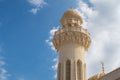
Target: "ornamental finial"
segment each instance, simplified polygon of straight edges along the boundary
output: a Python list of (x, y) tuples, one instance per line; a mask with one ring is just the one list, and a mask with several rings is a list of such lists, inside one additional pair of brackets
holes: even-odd
[(102, 73), (104, 73), (104, 64), (105, 63), (101, 62), (102, 68)]

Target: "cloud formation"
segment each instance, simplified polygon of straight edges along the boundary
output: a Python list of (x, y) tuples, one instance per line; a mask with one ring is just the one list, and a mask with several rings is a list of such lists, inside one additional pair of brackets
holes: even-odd
[(83, 15), (81, 15), (85, 21), (85, 25), (89, 30), (91, 34), (92, 43), (87, 55), (87, 61), (88, 67), (87, 65), (88, 77), (89, 77), (96, 73), (99, 73), (100, 71), (100, 61), (103, 61), (105, 64), (105, 68), (106, 72), (112, 71), (113, 70), (120, 66), (120, 62), (119, 58), (120, 54), (120, 41), (119, 43), (120, 38), (119, 33), (120, 35), (120, 27), (119, 29), (120, 23), (119, 24), (120, 20), (120, 4), (119, 6), (120, 1), (118, 0), (113, 1), (103, 0), (90, 0), (90, 2), (93, 6), (91, 7), (86, 3), (82, 1), (78, 1), (78, 5), (77, 10)]
[[(120, 53), (120, 35), (119, 37), (120, 31), (120, 27), (119, 29), (120, 23), (120, 5), (119, 6), (120, 1), (118, 0), (111, 1), (105, 0), (90, 0), (88, 1), (92, 4), (88, 4), (81, 0), (77, 0), (76, 2), (77, 6), (76, 10), (79, 12), (83, 19), (84, 23), (82, 26), (85, 28), (87, 28), (91, 34), (91, 36), (92, 42), (90, 47), (87, 53), (86, 60), (87, 58), (87, 70), (88, 78), (93, 75), (101, 72), (101, 62), (102, 60), (105, 64), (105, 71), (108, 72), (109, 72), (119, 67), (120, 67), (120, 59), (119, 61)], [(52, 49), (53, 51), (54, 49), (54, 48), (51, 42), (51, 37), (52, 39), (53, 34), (52, 34), (48, 40), (45, 41), (48, 42)], [(54, 28), (49, 32), (53, 31), (53, 32), (57, 30), (58, 29)], [(55, 66), (58, 64), (55, 64), (54, 67), (55, 69)], [(93, 6), (90, 6), (91, 5)]]
[(11, 75), (7, 73), (9, 72), (5, 69), (6, 61), (5, 63), (3, 56), (2, 58), (1, 54), (3, 50), (2, 46), (0, 46), (0, 80), (8, 80), (8, 77)]
[(54, 47), (52, 42), (53, 36), (56, 30), (57, 31), (60, 27), (58, 25), (57, 27), (53, 27), (49, 32), (49, 38), (44, 41), (50, 46), (50, 48), (54, 51), (56, 51)]
[(57, 57), (53, 59), (54, 65), (52, 65), (52, 68), (55, 72), (54, 78), (57, 79), (57, 73), (58, 61), (58, 57)]
[(42, 5), (48, 4), (43, 0), (28, 0), (28, 1), (31, 5), (33, 8), (29, 11), (34, 14), (35, 14), (44, 6)]
[[(54, 51), (56, 53), (55, 47), (54, 47), (52, 42), (53, 36), (56, 30), (57, 31), (60, 27), (58, 25), (57, 27), (53, 27), (49, 32), (49, 38), (44, 41), (48, 44), (52, 51)], [(55, 63), (51, 66), (52, 68), (55, 72), (54, 78), (57, 79), (57, 71), (56, 73), (57, 69), (58, 60), (58, 56), (57, 56), (53, 59), (53, 63)]]

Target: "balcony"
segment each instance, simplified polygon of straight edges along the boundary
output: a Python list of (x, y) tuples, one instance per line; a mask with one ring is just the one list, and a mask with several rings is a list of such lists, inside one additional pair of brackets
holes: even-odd
[(88, 35), (89, 37), (90, 35), (91, 34), (87, 31), (88, 30), (80, 27), (76, 27), (72, 26), (74, 27), (68, 27), (60, 29), (59, 30), (55, 32), (55, 35), (65, 32), (73, 31), (78, 32), (80, 32)]

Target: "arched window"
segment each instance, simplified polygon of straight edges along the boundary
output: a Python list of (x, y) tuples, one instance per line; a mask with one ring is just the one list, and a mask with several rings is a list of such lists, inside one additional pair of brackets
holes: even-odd
[(84, 64), (84, 76), (85, 80), (86, 80), (86, 64)]
[(77, 63), (77, 80), (81, 80), (81, 75), (82, 77), (81, 72), (82, 68), (82, 64), (80, 60), (78, 60)]
[(61, 63), (59, 63), (58, 66), (58, 72), (57, 76), (58, 80), (61, 80)]
[(66, 65), (66, 80), (71, 80), (70, 76), (71, 72), (71, 65), (70, 60), (67, 60)]

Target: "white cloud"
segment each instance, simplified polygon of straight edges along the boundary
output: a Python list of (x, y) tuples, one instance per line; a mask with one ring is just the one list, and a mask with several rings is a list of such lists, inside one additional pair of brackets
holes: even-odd
[(49, 38), (44, 41), (50, 46), (50, 48), (54, 51), (56, 51), (54, 47), (52, 42), (53, 36), (56, 30), (57, 31), (59, 29), (59, 25), (58, 27), (54, 27), (50, 30), (49, 34)]
[(53, 70), (57, 70), (57, 65), (58, 67), (57, 63), (58, 65), (58, 57), (57, 57), (53, 59), (54, 64), (55, 63), (52, 67)]
[[(46, 40), (45, 41), (54, 52), (55, 54), (56, 52), (56, 51), (54, 47), (52, 42), (53, 36), (56, 30), (57, 31), (60, 27), (59, 26), (57, 27), (53, 27), (49, 32), (49, 38)], [(56, 73), (58, 62), (58, 57), (56, 56), (53, 60), (54, 65), (53, 63), (52, 68), (55, 72), (54, 78), (56, 79), (57, 77), (57, 71)]]
[(2, 46), (0, 46), (0, 80), (8, 80), (8, 77), (11, 75), (7, 73), (9, 72), (4, 68), (6, 64), (6, 61), (5, 63), (3, 56), (2, 58), (1, 54), (3, 50)]
[(10, 74), (9, 75), (7, 71), (4, 67), (5, 65), (5, 61), (2, 59), (0, 59), (0, 80), (8, 80), (8, 76), (9, 78)]
[[(120, 67), (120, 59), (119, 61), (120, 53), (120, 35), (119, 37), (120, 31), (120, 4), (119, 6), (120, 1), (118, 0), (111, 1), (107, 0), (90, 0), (90, 2), (92, 6), (88, 6), (90, 5), (86, 3), (81, 0), (77, 0), (77, 5), (78, 5), (76, 9), (77, 10), (79, 11), (81, 16), (83, 17), (84, 21), (83, 27), (88, 29), (91, 34), (92, 43), (87, 53), (86, 60), (87, 58), (87, 69), (88, 77), (89, 77), (97, 73), (101, 72), (101, 66), (100, 62), (103, 61), (105, 64), (105, 71), (108, 72), (109, 72), (117, 68), (118, 67)], [(49, 43), (49, 45), (52, 45), (51, 47), (54, 48), (52, 44), (51, 41), (52, 36), (50, 36), (48, 40), (45, 41)], [(55, 64), (53, 68), (55, 69), (55, 65), (56, 66)], [(54, 28), (53, 31), (54, 33)]]
[(42, 5), (48, 4), (43, 0), (28, 0), (28, 1), (33, 7), (30, 11), (31, 13), (35, 14), (44, 6)]
[(57, 57), (53, 59), (54, 65), (52, 65), (52, 68), (55, 72), (54, 78), (57, 79), (57, 74), (56, 70), (57, 72), (58, 62), (58, 57)]
[(89, 77), (96, 73), (100, 72), (100, 61), (104, 61), (105, 65), (105, 70), (108, 72), (115, 69), (115, 68), (120, 67), (120, 62), (119, 58), (120, 54), (119, 55), (120, 51), (120, 35), (119, 37), (120, 31), (120, 27), (119, 29), (120, 23), (119, 24), (120, 20), (120, 4), (119, 6), (120, 1), (118, 0), (111, 1), (105, 0), (90, 0), (90, 1), (93, 6), (92, 7), (88, 7), (90, 6), (84, 2), (79, 0), (77, 10), (81, 13), (83, 18), (86, 25), (85, 25), (89, 30), (91, 34), (92, 42), (91, 46), (86, 57), (87, 57), (87, 64), (88, 77)]
[(36, 14), (39, 10), (39, 8), (33, 8), (29, 11), (32, 12), (34, 14)]

